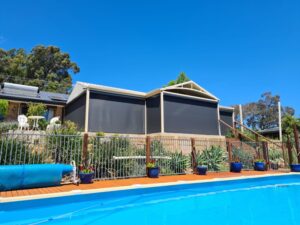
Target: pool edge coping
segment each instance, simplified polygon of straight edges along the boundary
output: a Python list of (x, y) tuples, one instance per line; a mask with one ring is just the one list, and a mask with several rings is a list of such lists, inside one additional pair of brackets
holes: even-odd
[(229, 181), (238, 180), (251, 179), (267, 177), (285, 176), (296, 175), (300, 176), (299, 173), (290, 172), (288, 173), (273, 174), (253, 175), (242, 176), (236, 177), (220, 178), (216, 178), (201, 180), (196, 180), (169, 182), (158, 183), (146, 184), (135, 184), (131, 185), (114, 187), (104, 188), (99, 188), (83, 190), (74, 190), (54, 193), (46, 194), (28, 195), (24, 196), (10, 197), (0, 197), (0, 204), (3, 203), (15, 202), (32, 200), (45, 199), (59, 197), (63, 197), (80, 195), (91, 194), (110, 192), (120, 191), (127, 190), (144, 189), (148, 188), (163, 187), (180, 185), (189, 184), (194, 184), (209, 183), (221, 181)]

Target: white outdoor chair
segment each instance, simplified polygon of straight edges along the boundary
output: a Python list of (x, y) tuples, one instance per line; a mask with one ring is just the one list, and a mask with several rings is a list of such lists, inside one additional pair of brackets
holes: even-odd
[(22, 129), (27, 130), (29, 129), (28, 118), (24, 115), (19, 115), (18, 118), (18, 129), (20, 130), (24, 130)]
[(51, 131), (56, 129), (60, 128), (61, 124), (57, 124), (58, 121), (60, 121), (60, 117), (59, 116), (57, 117), (53, 117), (50, 121), (49, 125), (47, 126), (47, 130)]

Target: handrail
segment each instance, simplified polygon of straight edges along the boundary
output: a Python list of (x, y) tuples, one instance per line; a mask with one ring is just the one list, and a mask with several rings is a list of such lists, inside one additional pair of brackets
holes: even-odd
[(249, 128), (243, 124), (237, 121), (233, 121), (236, 123), (237, 123), (249, 131), (260, 137), (268, 142), (269, 142), (277, 146), (278, 147), (282, 148), (282, 145), (280, 145), (273, 141), (268, 138), (267, 138), (264, 136), (253, 130)]
[(228, 124), (222, 120), (220, 118), (219, 121), (220, 122), (231, 129), (231, 130), (240, 134), (240, 135), (253, 142), (257, 142), (256, 141), (249, 137), (245, 135), (241, 132)]

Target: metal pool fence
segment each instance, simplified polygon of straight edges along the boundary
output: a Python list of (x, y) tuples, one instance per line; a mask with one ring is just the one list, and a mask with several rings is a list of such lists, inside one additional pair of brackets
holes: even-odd
[(136, 137), (128, 136), (94, 136), (86, 134), (76, 134), (72, 135), (60, 134), (53, 134), (38, 132), (19, 132), (21, 131), (1, 134), (0, 139), (0, 165), (36, 164), (41, 163), (69, 163), (74, 160), (76, 164), (93, 165), (95, 172), (95, 179), (99, 180), (138, 177), (145, 177), (147, 172), (146, 164), (154, 160), (157, 166), (160, 166), (160, 175), (190, 174), (196, 172), (196, 165), (207, 165), (209, 171), (228, 171), (230, 162), (238, 160), (242, 162), (245, 169), (253, 169), (253, 162), (259, 158), (264, 159), (268, 164), (269, 168), (274, 169), (271, 165), (276, 164), (282, 168), (286, 167), (289, 163), (289, 158), (292, 153), (288, 153), (285, 146), (279, 148), (277, 144), (273, 146), (265, 142), (244, 142), (233, 140), (206, 140), (194, 138), (155, 137), (143, 136)]

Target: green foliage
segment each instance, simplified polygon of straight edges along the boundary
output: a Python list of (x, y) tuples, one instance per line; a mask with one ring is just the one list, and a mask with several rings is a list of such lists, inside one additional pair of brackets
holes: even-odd
[(80, 133), (78, 129), (78, 128), (77, 124), (71, 121), (67, 120), (66, 120), (59, 129), (54, 129), (52, 132), (52, 134), (63, 135), (79, 135)]
[(282, 162), (284, 161), (282, 151), (277, 149), (270, 148), (269, 151), (269, 158), (271, 162), (276, 163)]
[(96, 135), (98, 137), (104, 137), (105, 135), (105, 133), (103, 132), (97, 132)]
[(65, 93), (67, 89), (72, 88), (72, 82), (71, 73), (75, 74), (79, 72), (80, 70), (76, 63), (72, 62), (69, 54), (61, 51), (60, 48), (53, 46), (46, 46), (38, 45), (32, 49), (30, 53), (26, 53), (25, 49), (12, 49), (5, 51), (4, 49), (0, 49), (0, 82), (6, 81), (7, 82), (38, 86), (42, 90)]
[[(95, 169), (95, 170), (100, 178), (118, 177), (139, 176), (144, 176), (146, 171), (145, 160), (143, 159), (133, 159), (127, 158), (123, 159), (121, 157), (145, 156), (145, 148), (139, 148), (132, 144), (128, 138), (115, 136), (107, 138), (103, 137), (98, 137), (90, 138), (91, 143), (92, 147), (90, 149), (89, 154), (89, 158)], [(120, 156), (121, 158), (115, 158)]]
[(299, 130), (300, 124), (300, 120), (291, 115), (287, 115), (283, 117), (282, 121), (282, 125), (283, 131), (286, 135), (291, 136), (294, 134), (294, 126), (296, 126)]
[(4, 117), (6, 116), (8, 112), (9, 102), (6, 100), (0, 99), (0, 115)]
[(82, 163), (82, 143), (83, 139), (80, 133), (77, 128), (77, 126), (74, 122), (70, 121), (65, 121), (63, 125), (58, 129), (54, 129), (47, 137), (47, 147), (48, 151), (53, 152), (53, 157), (56, 163), (69, 163), (74, 160), (78, 166)]
[(9, 130), (13, 130), (17, 129), (18, 125), (18, 122), (1, 122), (0, 125), (0, 134), (8, 132)]
[(174, 152), (176, 153), (172, 153), (170, 157), (171, 157), (171, 159), (169, 163), (169, 166), (171, 174), (182, 174), (186, 173), (187, 168), (191, 165), (191, 157), (189, 156), (183, 155), (182, 152)]
[[(280, 95), (274, 95), (270, 92), (265, 92), (267, 93), (262, 94), (260, 99), (256, 102), (247, 103), (243, 105), (243, 117), (245, 124), (249, 127), (254, 130), (262, 130), (271, 128), (278, 127), (278, 103), (280, 100)], [(294, 115), (295, 111), (293, 108), (287, 106), (282, 108), (282, 115)], [(234, 106), (235, 110), (236, 119), (238, 122), (240, 118), (239, 105)]]
[(46, 112), (47, 109), (45, 104), (41, 103), (29, 103), (28, 105), (28, 109), (27, 116), (43, 116)]
[(170, 86), (182, 83), (189, 81), (190, 81), (190, 80), (184, 72), (181, 72), (177, 78), (176, 80), (173, 80), (169, 82), (166, 86)]
[(155, 163), (156, 162), (151, 162), (147, 163), (146, 167), (149, 168), (156, 168), (157, 167)]
[(234, 133), (230, 130), (228, 130), (225, 136), (227, 138), (234, 138), (235, 137)]
[(244, 169), (252, 169), (253, 167), (253, 162), (255, 157), (253, 156), (255, 155), (251, 154), (252, 153), (241, 148), (233, 148), (232, 153), (232, 158), (234, 159), (238, 159), (243, 165)]
[(26, 164), (37, 164), (42, 163), (42, 159), (41, 154), (37, 152), (32, 150), (30, 144), (24, 140), (20, 140), (17, 138), (5, 137), (5, 136), (0, 139), (0, 147), (1, 145), (0, 152), (0, 165), (17, 165), (25, 163)]
[(215, 171), (220, 171), (224, 165), (227, 161), (227, 154), (225, 150), (219, 146), (211, 146), (211, 147), (206, 149), (202, 152), (199, 154), (197, 154), (196, 158), (198, 165), (206, 165), (208, 168), (208, 170)]
[(255, 162), (261, 162), (261, 163), (266, 161), (263, 159), (255, 159), (254, 163)]

